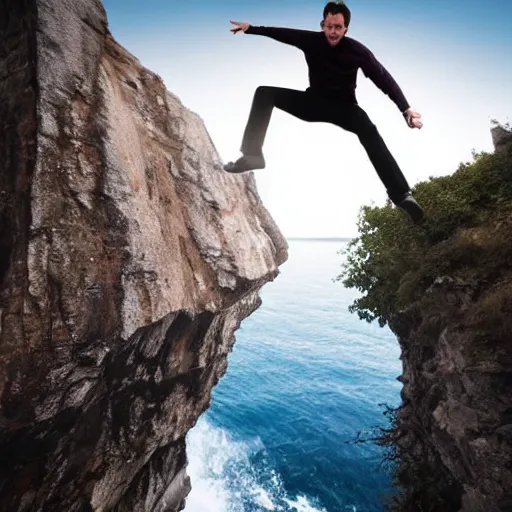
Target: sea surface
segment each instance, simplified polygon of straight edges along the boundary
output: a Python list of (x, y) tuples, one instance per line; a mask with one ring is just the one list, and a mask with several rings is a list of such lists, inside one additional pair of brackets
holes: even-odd
[(372, 443), (353, 443), (359, 432), (366, 432), (376, 425), (388, 426), (383, 404), (394, 406), (399, 405), (401, 385), (395, 378), (401, 374), (398, 343), (388, 328), (380, 328), (377, 323), (369, 324), (346, 310), (359, 293), (332, 280), (340, 273), (346, 242), (290, 240), (289, 260), (281, 266), (281, 274), (261, 290), (262, 306), (243, 322), (236, 334), (236, 343), (228, 361), (228, 371), (213, 391), (211, 406), (188, 434), (187, 446), (192, 489), (184, 512), (371, 512), (383, 510), (382, 498), (392, 490), (388, 473), (382, 465), (382, 449)]

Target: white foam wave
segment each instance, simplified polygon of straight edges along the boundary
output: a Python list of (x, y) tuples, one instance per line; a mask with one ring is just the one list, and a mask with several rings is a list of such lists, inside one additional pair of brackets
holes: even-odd
[(299, 512), (327, 512), (324, 508), (319, 511), (310, 504), (305, 496), (298, 496), (296, 500), (292, 500), (286, 499), (285, 500), (292, 509), (293, 510)]
[(328, 512), (324, 509), (314, 508), (305, 496), (299, 496), (294, 499), (285, 493), (281, 479), (276, 471), (263, 461), (261, 467), (255, 468), (250, 459), (252, 455), (264, 454), (264, 447), (261, 440), (237, 441), (224, 429), (212, 426), (203, 415), (187, 437), (187, 452), (189, 461), (187, 471), (191, 479), (192, 490), (187, 498), (185, 512)]

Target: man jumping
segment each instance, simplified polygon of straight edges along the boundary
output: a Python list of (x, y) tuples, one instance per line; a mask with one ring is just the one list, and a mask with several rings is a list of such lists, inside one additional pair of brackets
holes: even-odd
[(253, 26), (245, 22), (230, 21), (235, 27), (230, 30), (235, 34), (241, 31), (247, 34), (263, 35), (298, 48), (304, 52), (309, 71), (309, 87), (304, 91), (268, 86), (260, 86), (256, 90), (240, 149), (242, 155), (237, 161), (226, 164), (224, 168), (227, 172), (238, 173), (265, 168), (265, 162), (262, 150), (273, 107), (277, 108), (307, 122), (327, 122), (338, 126), (357, 135), (393, 203), (408, 213), (414, 223), (420, 223), (424, 218), (424, 212), (412, 195), (408, 184), (397, 163), (385, 144), (376, 127), (362, 108), (358, 106), (355, 93), (358, 68), (396, 104), (410, 128), (422, 128), (421, 115), (412, 109), (398, 85), (390, 74), (377, 60), (371, 51), (359, 42), (345, 35), (350, 24), (351, 12), (343, 2), (329, 1), (324, 8), (321, 24), (322, 32), (287, 28)]

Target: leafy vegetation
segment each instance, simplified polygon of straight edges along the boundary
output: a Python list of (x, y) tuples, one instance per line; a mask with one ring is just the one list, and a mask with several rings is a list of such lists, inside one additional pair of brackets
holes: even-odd
[(363, 295), (354, 301), (349, 310), (368, 322), (377, 320), (381, 326), (386, 325), (392, 315), (422, 296), (423, 292), (439, 276), (452, 271), (463, 263), (478, 257), (482, 251), (482, 240), (486, 238), (488, 243), (497, 245), (496, 251), (502, 251), (503, 236), (512, 211), (512, 150), (510, 145), (508, 151), (498, 153), (472, 152), (473, 161), (462, 163), (452, 175), (432, 178), (416, 185), (413, 190), (413, 194), (425, 209), (427, 221), (419, 227), (411, 224), (405, 214), (389, 202), (384, 207), (362, 206), (358, 220), (359, 235), (348, 244), (342, 273), (335, 278), (347, 287), (359, 290)]

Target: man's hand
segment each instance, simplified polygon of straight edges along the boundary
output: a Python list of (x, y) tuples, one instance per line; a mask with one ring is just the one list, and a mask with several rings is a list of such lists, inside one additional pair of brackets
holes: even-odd
[(422, 121), (421, 120), (421, 115), (420, 113), (415, 111), (411, 108), (408, 108), (403, 114), (405, 119), (407, 123), (410, 128), (416, 128), (421, 129), (423, 125)]
[(232, 21), (230, 19), (230, 23), (236, 26), (236, 28), (233, 28), (229, 30), (235, 35), (237, 32), (242, 31), (244, 32), (249, 28), (250, 24), (246, 22), (242, 22)]

